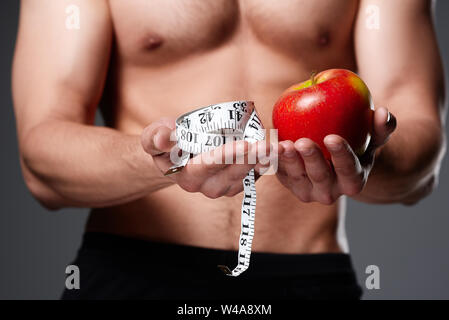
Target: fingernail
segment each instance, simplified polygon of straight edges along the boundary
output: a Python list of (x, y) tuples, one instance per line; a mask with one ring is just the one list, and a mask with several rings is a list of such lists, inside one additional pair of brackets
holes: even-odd
[(270, 162), (270, 158), (266, 156), (261, 157), (259, 159), (259, 163), (263, 166), (268, 165)]
[(296, 151), (292, 150), (286, 150), (283, 155), (288, 158), (292, 158), (296, 156)]
[(253, 143), (249, 143), (245, 151), (245, 141), (238, 141), (236, 145), (237, 149), (235, 150), (242, 150), (244, 155), (246, 155), (251, 152), (253, 152), (253, 151), (255, 147)]
[(340, 143), (327, 143), (326, 145), (328, 149), (330, 149), (332, 151), (340, 151), (342, 148), (342, 144)]
[(313, 148), (307, 148), (303, 149), (300, 149), (300, 153), (305, 156), (309, 156), (313, 154), (314, 151)]
[(161, 134), (161, 132), (159, 129), (153, 137), (153, 142), (156, 147), (157, 141), (158, 141)]

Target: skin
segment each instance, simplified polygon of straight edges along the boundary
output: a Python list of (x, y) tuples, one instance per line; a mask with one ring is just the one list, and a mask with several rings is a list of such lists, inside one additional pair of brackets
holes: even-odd
[[(309, 140), (285, 141), (272, 148), (280, 157), (278, 175), (260, 177), (257, 183), (258, 197), (256, 231), (253, 246), (254, 251), (296, 253), (341, 252), (335, 235), (342, 194), (361, 201), (377, 203), (414, 203), (426, 196), (434, 187), (444, 149), (443, 75), (431, 18), (430, 2), (422, 0), (394, 1), (285, 0), (275, 3), (250, 0), (195, 2), (181, 0), (161, 1), (81, 0), (23, 0), (13, 70), (13, 94), (23, 174), (30, 192), (48, 209), (57, 209), (72, 206), (93, 208), (86, 230), (114, 233), (144, 239), (235, 250), (240, 227), (241, 179), (252, 165), (188, 164), (180, 173), (167, 177), (162, 174), (168, 167), (169, 135), (176, 117), (195, 108), (217, 102), (244, 99), (253, 100), (266, 129), (272, 128), (271, 107), (285, 88), (308, 78), (313, 70), (344, 68), (356, 71), (370, 88), (376, 108), (373, 139), (366, 157), (359, 159), (340, 136), (330, 135), (324, 141), (332, 155), (332, 168), (324, 159), (316, 144)], [(80, 7), (81, 29), (75, 30), (64, 29), (65, 9), (71, 3)], [(365, 26), (368, 5), (378, 5), (381, 14), (380, 27), (377, 31)], [(269, 148), (263, 142), (256, 146), (241, 145), (234, 155)], [(94, 115), (100, 105), (107, 127), (94, 127)]]

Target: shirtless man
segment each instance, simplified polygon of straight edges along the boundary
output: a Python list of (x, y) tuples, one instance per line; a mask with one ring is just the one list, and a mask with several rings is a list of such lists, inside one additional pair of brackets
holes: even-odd
[[(444, 148), (442, 67), (433, 28), (430, 1), (334, 0), (169, 0), (22, 0), (18, 38), (13, 67), (13, 92), (23, 172), (26, 183), (33, 196), (47, 208), (92, 207), (83, 244), (75, 262), (81, 269), (81, 290), (66, 291), (64, 298), (146, 298), (227, 297), (232, 296), (314, 298), (358, 298), (360, 293), (347, 251), (343, 232), (337, 233), (345, 194), (363, 202), (413, 204), (428, 194), (434, 187)], [(325, 142), (332, 155), (333, 167), (328, 166), (316, 145), (308, 139), (281, 142), (278, 174), (259, 178), (257, 183), (258, 201), (252, 263), (248, 271), (238, 278), (226, 277), (216, 268), (217, 264), (235, 265), (240, 227), (241, 179), (251, 166), (234, 164), (226, 166), (189, 164), (180, 173), (164, 177), (164, 153), (170, 150), (169, 134), (176, 117), (195, 108), (219, 102), (245, 99), (254, 101), (264, 126), (272, 129), (271, 108), (281, 92), (290, 85), (308, 78), (312, 70), (322, 71), (331, 68), (346, 68), (357, 72), (370, 88), (376, 108), (370, 157), (358, 159), (339, 136), (327, 136)], [(66, 9), (71, 3), (80, 9), (80, 29), (65, 28)], [(100, 104), (107, 127), (94, 126), (94, 114)], [(373, 9), (379, 13), (379, 25), (369, 25), (366, 20)]]

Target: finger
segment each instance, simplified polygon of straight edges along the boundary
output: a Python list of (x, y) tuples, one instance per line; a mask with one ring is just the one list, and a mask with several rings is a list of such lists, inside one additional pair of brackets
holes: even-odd
[(282, 152), (279, 156), (278, 170), (277, 174), (280, 182), (288, 188), (303, 202), (311, 202), (311, 197), (312, 184), (310, 181), (305, 170), (304, 163), (301, 157), (295, 148), (293, 141), (287, 140), (279, 143)]
[(173, 118), (168, 117), (164, 117), (157, 120), (157, 122), (162, 124), (173, 130), (177, 127), (176, 126), (175, 119)]
[[(242, 181), (247, 175), (249, 171), (255, 167), (257, 158), (268, 154), (271, 146), (264, 141), (260, 141), (260, 142), (249, 145), (246, 154), (247, 155), (246, 159), (242, 159), (244, 163), (234, 163), (241, 153), (242, 152), (236, 154), (232, 162), (227, 161), (223, 166), (208, 165), (210, 167), (195, 175), (195, 179), (202, 179), (200, 190), (203, 194), (210, 198), (217, 198), (223, 196), (232, 196), (240, 192), (243, 188)], [(229, 153), (230, 147), (228, 145), (224, 150), (228, 150)], [(254, 155), (252, 160), (250, 154)], [(229, 160), (228, 155), (226, 160)]]
[(357, 157), (347, 142), (341, 137), (337, 135), (329, 135), (325, 137), (324, 142), (331, 155), (334, 169), (337, 179), (338, 188), (340, 193), (352, 196), (359, 193), (362, 189), (365, 182), (364, 171)]
[(277, 146), (270, 145), (267, 141), (259, 141), (256, 143), (251, 144), (248, 153), (248, 157), (247, 161), (243, 164), (233, 164), (224, 169), (220, 174), (230, 181), (241, 181), (248, 173), (252, 169), (257, 167), (260, 169), (269, 166), (271, 161), (270, 159), (275, 156), (275, 151), (277, 154)]
[[(256, 151), (257, 149), (257, 158), (258, 162), (254, 166), (250, 165), (252, 162), (245, 166), (240, 165), (234, 166), (230, 166), (224, 170), (222, 174), (226, 177), (232, 185), (228, 189), (225, 195), (230, 197), (234, 196), (239, 193), (244, 189), (243, 186), (242, 181), (247, 175), (250, 170), (254, 168), (255, 182), (259, 179), (261, 175), (265, 174), (274, 163), (278, 161), (279, 153), (284, 149), (278, 144), (271, 144), (266, 141), (261, 141), (257, 143)], [(274, 170), (278, 168), (277, 167), (272, 169)]]
[(204, 194), (210, 196), (211, 192), (213, 197), (217, 197), (226, 195), (230, 196), (234, 195), (242, 190), (242, 180), (247, 176), (248, 172), (256, 166), (256, 164), (260, 164), (259, 160), (263, 162), (269, 162), (271, 146), (267, 141), (258, 141), (258, 142), (250, 144), (248, 150), (246, 159), (241, 159), (244, 163), (235, 163), (236, 158), (240, 155), (236, 155), (231, 163), (227, 162), (228, 165), (218, 170), (215, 174), (208, 177), (204, 182), (201, 188), (201, 190)]
[(206, 179), (202, 185), (201, 190), (205, 195), (212, 190), (220, 190), (220, 193), (216, 196), (222, 196), (228, 193), (228, 191), (234, 192), (238, 191), (239, 193), (242, 189), (242, 181), (246, 176), (251, 169), (256, 165), (253, 164), (234, 164), (227, 167), (218, 172), (214, 175)]
[(279, 158), (278, 171), (282, 174), (288, 175), (290, 178), (299, 180), (305, 177), (307, 178), (305, 169), (303, 161), (296, 149), (293, 142), (289, 140), (286, 140), (279, 143), (282, 147), (283, 151), (280, 155)]
[(141, 142), (144, 150), (151, 155), (156, 156), (166, 152), (170, 152), (171, 148), (176, 144), (176, 141), (171, 141), (170, 137), (173, 129), (173, 124), (167, 119), (162, 119), (158, 121), (151, 124), (145, 128), (141, 136)]
[(220, 175), (213, 175), (207, 179), (202, 183), (199, 191), (203, 194), (209, 198), (215, 199), (226, 195), (231, 188), (233, 186), (230, 184), (225, 182)]
[(210, 198), (217, 198), (223, 196), (232, 196), (242, 191), (243, 187), (242, 179), (246, 176), (247, 173), (243, 173), (241, 178), (232, 181), (223, 174), (217, 174), (208, 178), (208, 179), (204, 181), (200, 189), (203, 194)]
[(240, 183), (237, 183), (229, 187), (229, 188), (225, 194), (225, 196), (230, 197), (236, 196), (236, 195), (240, 193), (244, 190), (243, 184), (242, 180)]
[[(195, 179), (204, 180), (216, 174), (231, 164), (236, 162), (238, 159), (247, 157), (250, 149), (250, 144), (246, 141), (238, 141), (226, 144), (208, 152), (202, 153), (192, 158), (186, 166), (180, 173), (181, 178), (185, 177), (187, 179)], [(247, 163), (247, 159), (243, 159), (241, 163)]]
[(265, 148), (266, 150), (262, 152), (269, 152), (267, 156), (261, 155), (258, 157), (258, 161), (255, 167), (254, 166), (255, 172), (255, 177), (256, 181), (261, 176), (269, 173), (274, 174), (277, 172), (278, 168), (279, 156), (283, 151), (283, 146), (277, 143), (273, 143), (269, 144), (267, 143), (266, 145), (261, 147), (261, 149)]
[(227, 166), (216, 172), (214, 178), (209, 181), (206, 181), (204, 187), (212, 186), (211, 184), (216, 183), (227, 186), (233, 185), (236, 183), (241, 184), (242, 180), (248, 173), (252, 169), (256, 166), (260, 164), (259, 160), (263, 160), (263, 163), (269, 163), (270, 152), (271, 148), (270, 144), (265, 141), (259, 141), (259, 142), (251, 144), (248, 149), (248, 154), (247, 159), (245, 159), (244, 163), (232, 163), (227, 165)]
[(397, 124), (395, 116), (388, 111), (387, 108), (380, 107), (375, 110), (374, 115), (374, 131), (372, 139), (373, 139), (372, 144), (376, 147), (381, 146), (386, 143), (389, 138), (391, 134), (395, 129)]
[(324, 157), (322, 152), (317, 144), (308, 138), (301, 138), (295, 142), (295, 148), (301, 155), (303, 159), (306, 172), (316, 192), (316, 196), (320, 202), (328, 204), (333, 202), (332, 196), (334, 179), (334, 175), (327, 161)]

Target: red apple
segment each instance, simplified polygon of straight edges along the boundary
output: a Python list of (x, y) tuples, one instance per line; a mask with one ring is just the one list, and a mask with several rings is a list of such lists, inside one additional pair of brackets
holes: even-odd
[(373, 124), (373, 106), (371, 96), (368, 88), (362, 80), (353, 72), (342, 69), (330, 69), (313, 76), (308, 80), (290, 87), (282, 94), (274, 106), (272, 115), (274, 128), (278, 129), (278, 140), (296, 140), (305, 137), (311, 139), (319, 145), (326, 159), (331, 160), (330, 155), (322, 140), (329, 134), (336, 134), (346, 139), (357, 155), (361, 155), (366, 151), (371, 135)]

